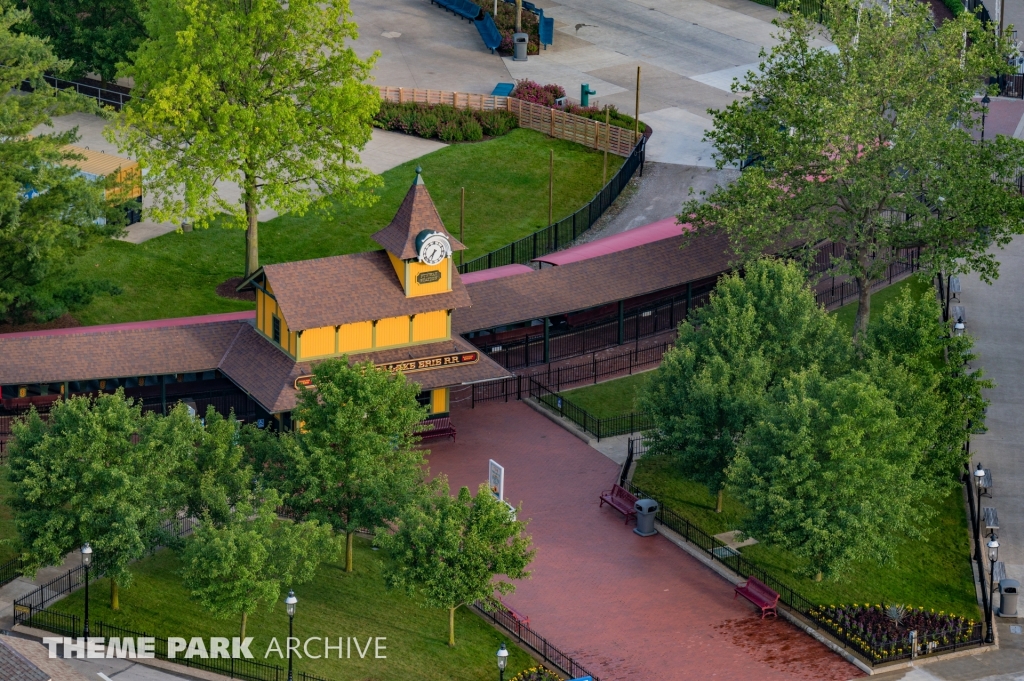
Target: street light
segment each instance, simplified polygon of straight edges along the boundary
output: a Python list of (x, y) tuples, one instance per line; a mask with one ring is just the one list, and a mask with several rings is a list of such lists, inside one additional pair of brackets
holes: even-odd
[[(985, 473), (981, 463), (978, 463), (976, 469), (973, 474), (976, 490), (976, 516), (975, 514), (976, 524), (975, 537), (977, 538), (981, 532), (981, 498)], [(979, 570), (981, 568), (979, 563)]]
[(286, 610), (289, 617), (289, 636), (286, 645), (287, 649), (288, 667), (288, 681), (293, 681), (292, 663), (290, 641), (293, 636), (293, 621), (296, 609), (297, 599), (293, 590), (290, 590), (288, 595), (285, 600)]
[(89, 636), (89, 569), (91, 565), (93, 550), (87, 541), (80, 549), (83, 567), (85, 567), (85, 594), (84, 617), (84, 636), (87, 640)]
[(499, 672), (499, 681), (503, 681), (503, 675), (507, 664), (508, 654), (509, 654), (504, 643), (502, 643), (497, 653), (497, 664)]
[(999, 543), (993, 530), (990, 534), (990, 538), (986, 545), (988, 552), (988, 557), (990, 564), (989, 614), (986, 641), (991, 644), (994, 640), (993, 631), (993, 618), (994, 606), (992, 603), (994, 587), (994, 566), (998, 559), (998, 555)]
[(958, 318), (954, 325), (954, 336), (962, 336), (965, 331), (965, 324), (962, 317), (958, 317)]
[(991, 101), (987, 93), (986, 93), (982, 99), (981, 102), (984, 106), (982, 113), (982, 122), (981, 141), (983, 142), (985, 138), (985, 123), (988, 106)]

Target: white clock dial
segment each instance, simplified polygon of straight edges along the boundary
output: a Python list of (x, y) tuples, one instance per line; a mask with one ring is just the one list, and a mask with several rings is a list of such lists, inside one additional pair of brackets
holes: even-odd
[(451, 255), (451, 246), (447, 238), (438, 231), (422, 239), (419, 245), (418, 259), (423, 263), (432, 266), (438, 264)]

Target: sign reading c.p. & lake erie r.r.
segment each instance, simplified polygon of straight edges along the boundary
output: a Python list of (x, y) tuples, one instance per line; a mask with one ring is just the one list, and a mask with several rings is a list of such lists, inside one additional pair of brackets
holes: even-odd
[[(473, 364), (479, 361), (479, 352), (471, 351), (401, 361), (375, 364), (376, 368), (392, 372), (411, 373), (455, 366)], [(312, 386), (313, 375), (304, 375), (296, 378), (294, 382), (295, 389)]]

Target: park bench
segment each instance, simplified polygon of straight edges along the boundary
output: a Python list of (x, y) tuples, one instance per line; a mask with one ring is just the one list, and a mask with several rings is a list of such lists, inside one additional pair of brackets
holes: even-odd
[(503, 602), (499, 596), (498, 601), (501, 609), (505, 611), (512, 619), (516, 624), (529, 627), (530, 622), (529, 617), (522, 614)]
[[(483, 13), (482, 17), (474, 21), (474, 23), (486, 47), (493, 53), (500, 45), (503, 38), (497, 28), (491, 15), (487, 13)], [(498, 94), (496, 91), (504, 85), (510, 85), (514, 88), (513, 84), (498, 84), (493, 94)], [(511, 93), (511, 89), (503, 95), (506, 96)]]
[(546, 50), (547, 46), (553, 44), (553, 27), (554, 19), (550, 17), (545, 17), (544, 14), (543, 9), (538, 9), (539, 25), (539, 40)]
[(992, 498), (990, 489), (993, 485), (993, 479), (990, 469), (983, 469), (984, 475), (982, 478), (981, 489), (979, 496)]
[(1007, 578), (1004, 561), (996, 561), (993, 566), (992, 571), (992, 592), (998, 591), (999, 587), (999, 582)]
[(635, 518), (636, 514), (635, 505), (637, 498), (622, 487), (615, 483), (611, 489), (601, 494), (600, 497), (601, 502), (599, 508), (605, 503), (607, 503), (614, 508), (624, 514), (626, 525), (631, 517)]
[(950, 300), (955, 300), (960, 303), (961, 283), (958, 276), (952, 275), (949, 279), (949, 294)]
[(742, 585), (736, 585), (734, 589), (734, 600), (737, 595), (741, 595), (756, 606), (761, 608), (763, 620), (768, 613), (777, 617), (776, 607), (780, 596), (766, 585), (762, 582), (754, 577), (749, 577), (746, 583)]
[(511, 94), (515, 87), (515, 83), (498, 83), (492, 91), (491, 96), (500, 96), (507, 97)]
[(436, 4), (470, 21), (475, 21), (482, 11), (481, 7), (470, 0), (430, 0), (432, 4)]
[(999, 530), (999, 522), (997, 513), (995, 507), (983, 507), (983, 516), (986, 530)]
[(456, 430), (451, 422), (450, 417), (443, 417), (439, 418), (427, 419), (420, 423), (418, 428), (415, 433), (422, 440), (451, 437), (454, 443), (456, 436)]

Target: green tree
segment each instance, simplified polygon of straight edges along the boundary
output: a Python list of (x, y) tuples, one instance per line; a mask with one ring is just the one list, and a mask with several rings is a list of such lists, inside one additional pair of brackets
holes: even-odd
[(416, 400), (419, 388), (404, 378), (376, 368), (369, 362), (350, 366), (346, 357), (322, 361), (313, 368), (312, 389), (301, 389), (293, 417), (298, 431), (295, 436), (282, 438), (283, 457), (287, 462), (287, 504), (300, 518), (318, 520), (346, 534), (346, 571), (353, 571), (353, 534), (359, 529), (374, 530), (394, 519), (422, 491), (425, 474), (424, 451), (416, 448), (414, 428), (426, 415)]
[[(361, 61), (345, 42), (357, 37), (347, 0), (325, 2), (261, 0), (239, 3), (226, 0), (184, 4), (173, 0), (150, 0), (144, 16), (148, 35), (122, 74), (135, 79), (135, 95), (110, 133), (111, 139), (149, 171), (146, 190), (155, 201), (153, 216), (159, 220), (188, 220), (204, 227), (217, 212), (229, 212), (233, 225), (246, 228), (245, 275), (258, 269), (257, 215), (263, 208), (301, 213), (312, 207), (328, 209), (333, 199), (369, 204), (377, 178), (360, 166), (358, 153), (370, 139), (372, 119), (380, 103), (375, 87), (366, 82), (376, 56)], [(239, 203), (219, 199), (215, 184), (230, 181), (242, 189)]]
[(654, 416), (655, 427), (650, 435), (652, 453), (672, 456), (685, 476), (706, 485), (712, 493), (717, 493), (720, 513), (727, 468), (746, 428), (756, 420), (765, 407), (771, 389), (783, 379), (815, 362), (831, 374), (844, 372), (851, 357), (850, 342), (833, 317), (816, 304), (813, 293), (808, 289), (805, 270), (794, 264), (768, 259), (752, 262), (744, 273), (723, 277), (712, 294), (710, 302), (680, 326), (678, 340), (639, 397), (639, 407)]
[(143, 557), (158, 541), (161, 523), (166, 519), (167, 481), (176, 464), (167, 456), (154, 456), (154, 451), (169, 452), (166, 447), (156, 447), (144, 435), (149, 429), (143, 423), (155, 415), (142, 416), (140, 406), (127, 398), (119, 388), (116, 394), (103, 394), (94, 400), (82, 396), (54, 403), (46, 422), (32, 409), (24, 423), (15, 422), (10, 450), (9, 476), (14, 485), (13, 507), (28, 569), (61, 564), (65, 556), (88, 542), (93, 546), (95, 567), (111, 579), (111, 608), (118, 609), (118, 586), (132, 584), (131, 563)]
[[(787, 548), (808, 561), (811, 575), (840, 575), (853, 561), (870, 558), (889, 560), (897, 543), (908, 537), (919, 538), (930, 512), (923, 502), (931, 487), (917, 475), (929, 438), (920, 431), (927, 426), (913, 409), (902, 415), (884, 388), (877, 387), (871, 375), (858, 370), (831, 380), (813, 367), (785, 379), (773, 392), (773, 400), (760, 419), (748, 428), (728, 471), (731, 488), (750, 511), (743, 521), (743, 531), (766, 542)], [(889, 367), (890, 372), (909, 378), (899, 367)]]
[(322, 562), (333, 558), (337, 553), (337, 545), (330, 527), (313, 521), (298, 523), (278, 519), (274, 512), (280, 501), (275, 492), (269, 491), (257, 507), (241, 502), (226, 523), (213, 523), (206, 517), (187, 541), (182, 556), (183, 565), (181, 572), (184, 584), (194, 598), (218, 618), (241, 617), (240, 636), (245, 637), (247, 619), (262, 603), (272, 606), (278, 599), (283, 589), (309, 582)]
[[(62, 163), (78, 157), (63, 148), (77, 140), (76, 131), (28, 135), (37, 126), (51, 123), (52, 117), (78, 110), (95, 110), (95, 106), (69, 92), (56, 92), (43, 81), (44, 72), (62, 73), (70, 64), (55, 57), (46, 41), (31, 36), (12, 33), (12, 27), (30, 22), (29, 12), (14, 10), (6, 0), (0, 0), (0, 179), (0, 321), (8, 317), (19, 322), (33, 317), (42, 322), (83, 304), (101, 288), (71, 279), (65, 275), (73, 258), (98, 239), (118, 233), (120, 224), (104, 201), (103, 186), (79, 176), (77, 170)], [(29, 80), (36, 89), (31, 94), (18, 91), (23, 81)], [(97, 219), (106, 217), (106, 224), (98, 224)]]
[(694, 224), (698, 233), (717, 231), (728, 234), (735, 249), (747, 257), (802, 242), (809, 250), (825, 239), (845, 248), (844, 255), (832, 261), (832, 273), (852, 277), (860, 288), (854, 335), (862, 339), (868, 330), (871, 281), (880, 277), (898, 248), (921, 245), (921, 264), (929, 273), (974, 270), (987, 282), (997, 276), (998, 264), (989, 244), (1004, 245), (1022, 228), (1024, 201), (1015, 183), (1024, 159), (1024, 142), (988, 133), (985, 143), (976, 143), (982, 105), (972, 100), (990, 75), (1006, 72), (1010, 41), (998, 38), (971, 13), (964, 13), (935, 27), (929, 5), (912, 0), (862, 4), (843, 0), (829, 0), (825, 13), (830, 18), (826, 35), (838, 49), (834, 52), (812, 45), (818, 27), (797, 12), (780, 22), (782, 38), (744, 83), (735, 82), (732, 89), (743, 97), (722, 110), (713, 110), (714, 127), (706, 136), (714, 144), (719, 167), (745, 159), (755, 160), (731, 186), (716, 189), (705, 201), (688, 200), (679, 216)]
[(508, 507), (493, 496), (485, 482), (474, 498), (467, 487), (462, 487), (456, 499), (449, 496), (446, 480), (436, 494), (424, 498), (404, 512), (393, 533), (387, 528), (378, 528), (374, 542), (391, 553), (392, 561), (384, 563), (385, 582), (389, 588), (404, 588), (410, 593), (421, 593), (426, 606), (447, 609), (449, 616), (449, 646), (455, 646), (454, 614), (458, 607), (479, 601), (489, 603), (495, 590), (502, 594), (514, 593), (515, 585), (505, 579), (516, 580), (530, 577), (526, 569), (536, 553), (529, 549), (531, 538), (523, 535), (526, 522), (513, 520)]
[(105, 81), (113, 81), (119, 63), (127, 61), (129, 53), (135, 50), (145, 37), (145, 30), (139, 14), (139, 0), (22, 0), (32, 13), (32, 22), (25, 27), (32, 33), (49, 39), (59, 57), (71, 61), (74, 67), (66, 75), (76, 77), (95, 71)]

